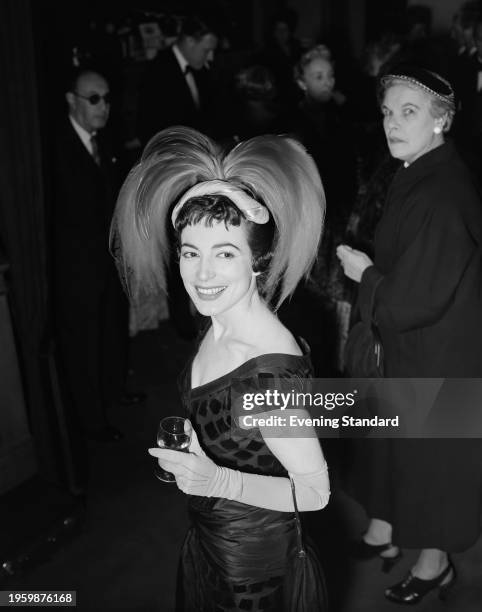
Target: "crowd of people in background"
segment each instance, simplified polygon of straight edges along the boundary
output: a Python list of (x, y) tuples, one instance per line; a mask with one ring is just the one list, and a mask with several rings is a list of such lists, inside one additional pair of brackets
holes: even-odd
[[(358, 62), (348, 60), (342, 42), (298, 40), (295, 35), (298, 16), (291, 9), (275, 15), (270, 23), (264, 47), (247, 49), (231, 43), (228, 31), (217, 20), (203, 16), (163, 16), (139, 27), (143, 37), (157, 35), (157, 48), (150, 46), (143, 62), (122, 58), (121, 39), (112, 22), (89, 24), (89, 35), (81, 46), (76, 46), (73, 60), (80, 68), (91, 66), (107, 80), (111, 94), (110, 120), (105, 130), (116, 149), (121, 173), (125, 175), (151, 137), (164, 127), (184, 125), (200, 130), (227, 147), (253, 136), (269, 133), (289, 134), (300, 140), (314, 158), (322, 177), (328, 203), (326, 226), (322, 250), (309, 287), (318, 297), (325, 321), (336, 333), (325, 341), (324, 355), (320, 355), (321, 363), (333, 373), (343, 370), (342, 354), (343, 338), (348, 325), (353, 288), (340, 274), (334, 258), (334, 246), (342, 240), (371, 252), (374, 229), (382, 211), (384, 196), (397, 165), (387, 152), (381, 127), (376, 85), (379, 74), (400, 62), (426, 67), (446, 76), (455, 85), (458, 111), (452, 134), (465, 160), (476, 176), (480, 173), (482, 156), (482, 106), (480, 100), (482, 85), (482, 18), (477, 3), (467, 2), (454, 17), (449, 41), (430, 35), (430, 13), (422, 7), (413, 7), (406, 13), (403, 32), (383, 31), (367, 45), (363, 55)], [(187, 338), (195, 336), (195, 326), (178, 277), (170, 280), (170, 314), (180, 334)], [(139, 307), (137, 326), (153, 325), (167, 312), (163, 300), (151, 300)]]
[[(381, 74), (402, 61), (433, 70), (454, 82), (457, 112), (451, 135), (474, 176), (482, 174), (482, 16), (474, 2), (467, 2), (454, 17), (449, 41), (430, 36), (430, 14), (421, 7), (414, 7), (406, 14), (404, 34), (386, 30), (368, 44), (360, 62), (348, 61), (341, 44), (309, 43), (296, 39), (296, 14), (291, 10), (277, 14), (271, 22), (264, 47), (257, 49), (241, 49), (232, 44), (218, 20), (198, 15), (177, 18), (166, 16), (151, 25), (162, 43), (150, 49), (144, 62), (122, 58), (119, 38), (112, 23), (89, 25), (89, 35), (81, 46), (73, 47), (72, 66), (63, 92), (67, 101), (65, 116), (57, 130), (53, 168), (66, 170), (55, 172), (53, 224), (53, 300), (60, 344), (73, 389), (77, 386), (85, 404), (85, 380), (90, 381), (96, 397), (88, 406), (104, 405), (85, 427), (105, 432), (105, 407), (121, 394), (125, 370), (119, 362), (116, 383), (112, 384), (111, 366), (102, 366), (105, 354), (115, 353), (126, 364), (126, 350), (114, 349), (108, 333), (115, 322), (125, 328), (127, 317), (126, 304), (110, 285), (111, 263), (102, 264), (106, 275), (102, 283), (93, 271), (108, 255), (85, 257), (83, 239), (90, 233), (75, 222), (79, 198), (99, 202), (88, 221), (98, 229), (90, 235), (92, 255), (103, 250), (110, 217), (120, 185), (150, 139), (162, 129), (177, 125), (192, 127), (208, 135), (227, 149), (248, 138), (268, 133), (287, 134), (300, 141), (314, 159), (323, 181), (328, 205), (322, 247), (309, 281), (298, 289), (292, 301), (281, 309), (280, 317), (311, 344), (316, 372), (325, 376), (343, 373), (343, 349), (350, 323), (356, 286), (344, 277), (335, 255), (336, 246), (343, 242), (372, 255), (374, 231), (382, 212), (387, 190), (398, 164), (388, 153), (380, 120), (377, 80)], [(195, 339), (198, 326), (174, 262), (175, 248), (168, 283), (168, 298), (151, 294), (130, 307), (131, 331), (155, 326), (167, 313), (181, 338)], [(71, 305), (77, 288), (72, 279), (83, 278), (87, 285), (89, 322), (83, 332), (73, 322), (79, 318)], [(101, 312), (107, 295), (115, 306), (116, 319)], [(91, 364), (91, 370), (79, 372), (80, 362)], [(78, 337), (66, 338), (70, 330)], [(118, 389), (106, 392), (105, 385)], [(113, 331), (111, 337), (124, 337)]]

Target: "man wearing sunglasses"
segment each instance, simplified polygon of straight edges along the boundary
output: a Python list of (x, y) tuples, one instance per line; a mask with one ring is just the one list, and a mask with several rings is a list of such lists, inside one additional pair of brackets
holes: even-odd
[(66, 87), (67, 112), (57, 127), (53, 175), (54, 208), (53, 213), (53, 305), (59, 365), (68, 394), (67, 405), (72, 407), (72, 414), (87, 437), (102, 441), (119, 440), (123, 435), (109, 423), (109, 412), (113, 414), (123, 396), (127, 355), (128, 327), (128, 308), (108, 246), (110, 222), (122, 179), (105, 128), (110, 112), (109, 85), (105, 77), (95, 70), (78, 70), (72, 77)]
[[(105, 127), (109, 117), (110, 107), (110, 93), (108, 84), (104, 77), (97, 73), (93, 72), (85, 72), (80, 74), (77, 80), (66, 94), (66, 98), (68, 105), (70, 119), (75, 130), (83, 142), (88, 143), (87, 135), (91, 138), (99, 130)], [(88, 150), (93, 150), (86, 144)]]

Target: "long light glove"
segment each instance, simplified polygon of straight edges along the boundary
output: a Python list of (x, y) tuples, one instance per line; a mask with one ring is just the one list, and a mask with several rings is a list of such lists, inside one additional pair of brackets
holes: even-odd
[[(290, 483), (288, 478), (251, 474), (216, 465), (204, 452), (200, 446), (195, 431), (193, 430), (189, 454), (166, 449), (154, 448), (149, 449), (150, 454), (158, 458), (159, 466), (175, 474), (179, 489), (188, 494), (200, 496), (224, 498), (267, 509), (290, 512), (294, 510)], [(326, 463), (318, 472), (305, 474), (290, 474), (294, 482), (298, 507), (300, 511), (308, 511), (322, 509), (328, 502), (330, 494), (328, 471)]]

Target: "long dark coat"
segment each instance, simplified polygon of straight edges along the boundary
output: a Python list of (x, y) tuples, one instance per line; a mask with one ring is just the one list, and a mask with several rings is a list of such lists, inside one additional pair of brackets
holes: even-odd
[(386, 206), (375, 235), (375, 265), (365, 271), (360, 286), (361, 304), (366, 303), (379, 276), (384, 278), (377, 289), (374, 316), (381, 334), (386, 358), (386, 377), (482, 377), (482, 271), (481, 267), (482, 211), (480, 199), (470, 175), (451, 143), (446, 143), (419, 158), (407, 168), (401, 167), (395, 176), (388, 194)]
[(60, 363), (77, 417), (85, 429), (96, 429), (105, 425), (107, 417), (106, 412), (120, 397), (124, 381), (127, 355), (128, 325), (128, 304), (120, 283), (114, 261), (109, 251), (109, 228), (120, 184), (120, 177), (108, 141), (101, 132), (98, 137), (98, 142), (101, 165), (96, 164), (66, 117), (58, 126), (55, 135), (55, 153), (52, 166), (54, 203), (52, 215), (53, 268), (52, 297), (54, 320)]
[[(378, 279), (383, 278), (377, 287), (373, 317), (379, 328), (385, 353), (386, 376), (394, 378), (452, 377), (457, 378), (482, 377), (482, 210), (479, 196), (469, 173), (451, 143), (446, 143), (398, 170), (389, 191), (386, 206), (375, 236), (375, 264), (364, 272), (360, 286), (361, 305), (365, 307)], [(366, 475), (360, 482), (360, 496), (370, 516), (386, 520), (393, 525), (393, 543), (410, 548), (435, 548), (451, 551), (465, 550), (479, 535), (480, 498), (482, 465), (482, 442), (477, 439), (439, 439), (372, 440), (370, 445), (357, 444), (366, 457), (361, 461)], [(453, 424), (457, 425), (464, 414), (460, 396), (459, 402), (451, 401)], [(449, 380), (445, 397), (455, 397)], [(444, 431), (447, 438), (452, 434), (449, 428)], [(457, 382), (459, 390), (465, 387)]]

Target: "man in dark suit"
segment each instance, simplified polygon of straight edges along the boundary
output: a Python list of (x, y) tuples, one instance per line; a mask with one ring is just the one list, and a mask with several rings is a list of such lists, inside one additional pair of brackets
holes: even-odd
[(209, 117), (211, 92), (210, 87), (209, 71), (205, 65), (212, 60), (217, 44), (217, 36), (212, 25), (196, 17), (190, 17), (183, 20), (179, 37), (173, 46), (160, 52), (156, 58), (150, 62), (141, 86), (139, 102), (139, 134), (144, 145), (156, 132), (173, 125), (186, 125), (209, 133), (211, 125)]
[(102, 131), (108, 120), (110, 108), (109, 85), (103, 76), (95, 71), (83, 70), (73, 76), (66, 94), (68, 113), (57, 128), (56, 135), (54, 164), (53, 259), (53, 295), (54, 317), (60, 367), (64, 374), (68, 396), (76, 418), (87, 436), (101, 440), (118, 440), (123, 436), (109, 424), (107, 412), (121, 400), (126, 366), (128, 331), (128, 307), (108, 246), (109, 227), (120, 183), (115, 157)]
[[(212, 135), (215, 115), (209, 71), (206, 66), (212, 59), (218, 41), (214, 26), (206, 21), (197, 17), (188, 17), (183, 20), (180, 34), (176, 43), (171, 47), (162, 51), (150, 63), (143, 80), (140, 91), (138, 132), (143, 145), (160, 130), (175, 125), (184, 125), (195, 128), (202, 132)], [(171, 226), (167, 229), (171, 233), (172, 254), (168, 279), (168, 301), (171, 320), (179, 335), (188, 341), (196, 336), (196, 327), (190, 312), (189, 300), (179, 275)]]

